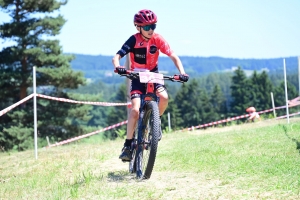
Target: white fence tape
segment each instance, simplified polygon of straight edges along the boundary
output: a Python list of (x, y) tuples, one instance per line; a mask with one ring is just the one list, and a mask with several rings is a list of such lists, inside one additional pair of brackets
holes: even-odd
[[(36, 94), (37, 97), (45, 98), (48, 99), (53, 100), (70, 103), (85, 104), (91, 105), (108, 106), (126, 106), (130, 107), (131, 106), (131, 102), (123, 103), (119, 103), (101, 102), (95, 102), (83, 101), (79, 101), (62, 98), (53, 97), (40, 94)], [(35, 94), (31, 94), (18, 102), (0, 111), (0, 117), (14, 108), (23, 103), (27, 101), (33, 97), (34, 95)]]
[(34, 96), (34, 94), (32, 94), (30, 95), (16, 103), (0, 111), (0, 116), (1, 116), (3, 115), (17, 106), (25, 102)]
[[(36, 94), (37, 97), (64, 102), (70, 103), (85, 104), (91, 105), (110, 106), (126, 106), (130, 107), (132, 102), (122, 103), (99, 102), (79, 101), (69, 99), (53, 97), (45, 95), (40, 94)], [(52, 147), (61, 145), (65, 144), (85, 138), (105, 131), (122, 125), (127, 124), (127, 120), (110, 126), (103, 129), (86, 134), (69, 139), (50, 145), (47, 147)], [(223, 123), (239, 119), (245, 118), (249, 116), (249, 114), (245, 114), (247, 115), (243, 115), (226, 119), (220, 120), (218, 121), (205, 124), (196, 126), (194, 126), (180, 130), (181, 131), (188, 131), (204, 127), (206, 127)], [(25, 98), (14, 104), (0, 111), (0, 117), (14, 108), (30, 99), (35, 95), (33, 93)], [(259, 114), (273, 111), (273, 109), (269, 109), (267, 110), (257, 112), (259, 113)], [(288, 115), (290, 116), (300, 115), (300, 112), (295, 113)], [(278, 109), (286, 108), (286, 106), (279, 106), (281, 107), (276, 107), (275, 110)], [(285, 116), (278, 117), (275, 119), (281, 119), (287, 117), (286, 114)], [(297, 105), (292, 105), (288, 107), (293, 107)]]
[[(300, 114), (300, 112), (295, 112), (297, 113), (289, 114), (289, 118), (291, 116), (295, 116)], [(287, 117), (287, 115), (282, 116), (275, 118), (277, 119), (282, 119)]]
[(62, 98), (53, 97), (40, 94), (37, 94), (38, 97), (46, 98), (47, 99), (59, 101), (64, 102), (70, 103), (85, 104), (92, 105), (109, 106), (127, 106), (132, 103), (118, 103), (102, 102), (95, 102), (83, 101), (79, 101), (73, 100)]
[(128, 120), (121, 122), (110, 126), (100, 130), (96, 131), (83, 135), (68, 139), (54, 144), (52, 144), (46, 147), (53, 147), (58, 146), (69, 143), (75, 141), (91, 136), (107, 130), (109, 130), (122, 125), (127, 124)]
[[(251, 116), (248, 114), (244, 114), (246, 115), (243, 115), (226, 119), (221, 120), (214, 122), (209, 123), (196, 126), (194, 126), (180, 130), (181, 131), (188, 131), (201, 128), (210, 126), (219, 124), (224, 123), (231, 121), (233, 121), (239, 119), (245, 118)], [(269, 109), (267, 110), (256, 112), (259, 114), (265, 113), (273, 111), (273, 109)], [(286, 106), (279, 106), (281, 107), (276, 107), (275, 110), (279, 109), (286, 108)], [(285, 116), (277, 117), (276, 119), (288, 117), (286, 115)], [(289, 114), (289, 116), (294, 116), (298, 114), (298, 113), (293, 113), (295, 114)], [(290, 106), (288, 107), (292, 107), (294, 106)], [(300, 114), (300, 111), (299, 113)]]

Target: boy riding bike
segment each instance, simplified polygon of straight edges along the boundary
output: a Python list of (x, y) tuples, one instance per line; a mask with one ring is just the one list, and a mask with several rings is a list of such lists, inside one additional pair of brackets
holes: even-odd
[[(134, 15), (134, 24), (138, 32), (130, 37), (112, 59), (112, 63), (119, 74), (126, 74), (126, 69), (120, 65), (120, 59), (130, 52), (130, 59), (131, 63), (130, 70), (143, 71), (148, 70), (151, 72), (158, 72), (158, 61), (159, 51), (160, 51), (170, 57), (181, 74), (179, 77), (181, 81), (188, 82), (189, 77), (185, 72), (182, 64), (178, 56), (170, 49), (169, 45), (162, 36), (154, 32), (157, 21), (157, 16), (150, 10), (145, 9), (140, 11)], [(134, 79), (131, 83), (131, 89), (130, 93), (131, 97), (132, 108), (128, 118), (127, 129), (127, 135), (121, 155), (118, 157), (123, 161), (130, 161), (131, 157), (131, 144), (133, 140), (133, 135), (136, 124), (139, 117), (140, 99), (140, 95), (146, 93), (145, 83), (140, 83), (138, 79)], [(164, 86), (165, 85), (155, 84), (155, 89), (156, 93), (159, 98), (159, 115), (161, 116), (167, 108), (168, 102), (168, 95)]]

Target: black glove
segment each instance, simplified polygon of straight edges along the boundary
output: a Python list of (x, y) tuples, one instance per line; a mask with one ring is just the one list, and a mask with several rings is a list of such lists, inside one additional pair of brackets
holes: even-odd
[(179, 74), (179, 79), (184, 82), (187, 82), (189, 79), (189, 75), (185, 74), (181, 74), (180, 76)]
[(125, 67), (121, 66), (117, 67), (116, 66), (116, 70), (118, 74), (126, 74), (126, 70)]

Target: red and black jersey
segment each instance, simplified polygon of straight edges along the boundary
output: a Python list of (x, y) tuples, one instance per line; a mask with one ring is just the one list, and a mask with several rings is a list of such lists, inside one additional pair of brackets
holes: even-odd
[(150, 70), (154, 69), (157, 65), (158, 63), (159, 51), (160, 51), (168, 56), (170, 56), (173, 52), (170, 48), (169, 44), (166, 42), (162, 36), (156, 33), (153, 33), (153, 35), (150, 40), (147, 41), (143, 39), (142, 35), (139, 33), (136, 34), (131, 36), (117, 53), (118, 54), (122, 57), (129, 53), (130, 53), (131, 66), (131, 70), (134, 70), (136, 68), (141, 68)]

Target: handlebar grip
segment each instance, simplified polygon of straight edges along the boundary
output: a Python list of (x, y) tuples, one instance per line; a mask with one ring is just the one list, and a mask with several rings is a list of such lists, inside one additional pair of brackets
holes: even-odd
[[(129, 74), (133, 71), (128, 70), (127, 69), (125, 74)], [(114, 73), (118, 73), (118, 70), (116, 69), (114, 69)], [(120, 75), (122, 75), (121, 73)], [(123, 73), (123, 75), (124, 75), (124, 74)]]
[(174, 79), (176, 80), (180, 80), (180, 79), (179, 75), (174, 75)]

